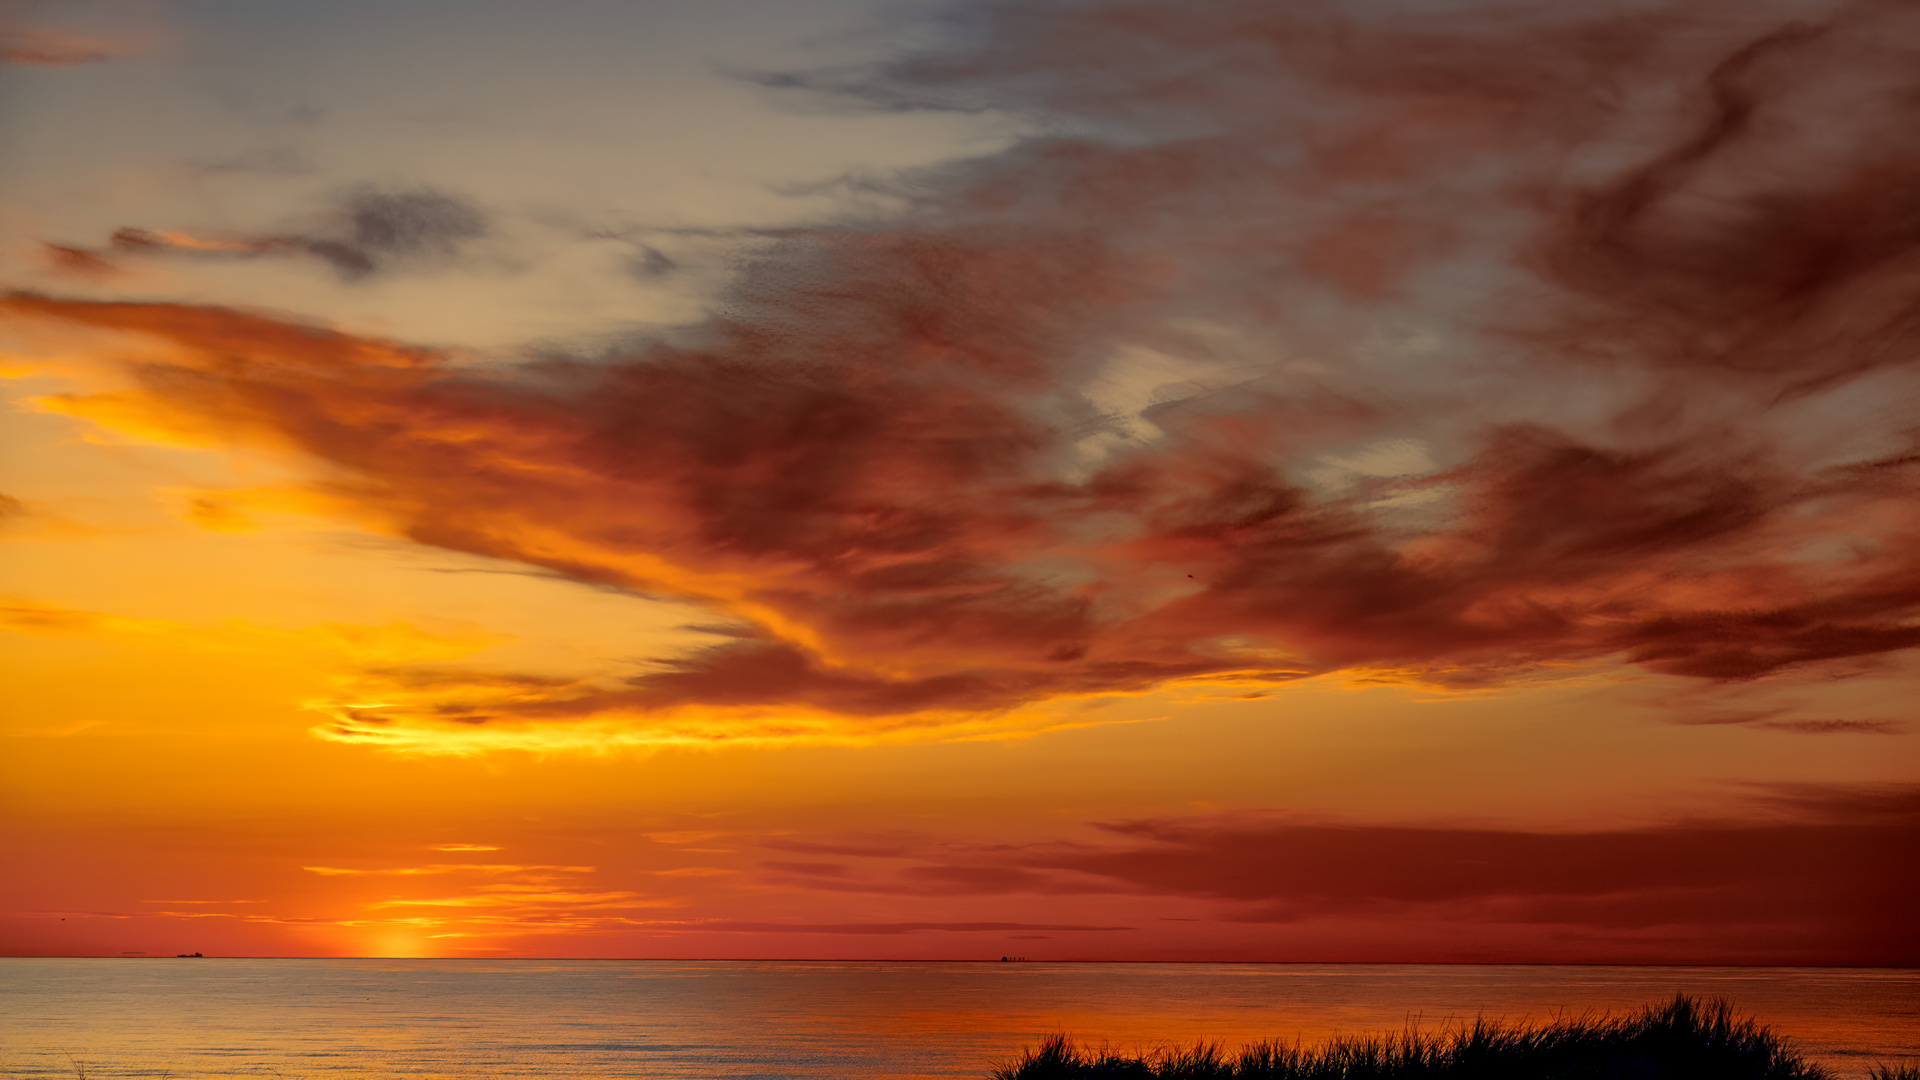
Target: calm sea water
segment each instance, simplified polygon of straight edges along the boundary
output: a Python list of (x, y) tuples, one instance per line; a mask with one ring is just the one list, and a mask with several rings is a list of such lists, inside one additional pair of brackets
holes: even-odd
[(1729, 998), (1843, 1074), (1862, 1077), (1871, 1062), (1920, 1063), (1920, 970), (1659, 967), (640, 961), (0, 959), (0, 1070), (19, 1076), (73, 1076), (68, 1054), (96, 1077), (427, 1078), (975, 1078), (1050, 1032), (1062, 1031), (1131, 1049), (1206, 1039), (1234, 1045), (1259, 1038), (1318, 1039), (1484, 1015), (1514, 1020), (1639, 1006), (1680, 992)]

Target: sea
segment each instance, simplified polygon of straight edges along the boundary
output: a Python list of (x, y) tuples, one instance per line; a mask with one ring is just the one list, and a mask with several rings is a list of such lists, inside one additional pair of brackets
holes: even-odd
[(186, 958), (69, 959), (0, 958), (0, 1074), (23, 1077), (320, 1080), (339, 1078), (672, 1078), (986, 1079), (992, 1068), (1055, 1032), (1129, 1051), (1213, 1040), (1228, 1047), (1270, 1038), (1310, 1045), (1331, 1036), (1427, 1029), (1479, 1017), (1519, 1021), (1629, 1011), (1682, 993), (1729, 1000), (1842, 1077), (1865, 1077), (1871, 1065), (1920, 1065), (1920, 969), (1709, 967), (950, 962), (266, 959)]

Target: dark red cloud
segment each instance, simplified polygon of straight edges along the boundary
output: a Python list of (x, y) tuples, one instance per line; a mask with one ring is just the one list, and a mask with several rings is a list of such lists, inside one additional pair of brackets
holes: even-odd
[(759, 847), (805, 854), (853, 857), (894, 858), (906, 856), (912, 852), (912, 845), (900, 840), (857, 843), (822, 843), (781, 838), (761, 840)]
[(1015, 931), (1051, 931), (1100, 932), (1133, 930), (1133, 927), (1071, 924), (1041, 924), (1010, 922), (910, 922), (888, 923), (800, 923), (712, 920), (684, 925), (691, 930), (733, 933), (866, 935), (898, 935), (935, 932), (987, 933)]
[(58, 274), (76, 278), (99, 280), (111, 278), (120, 272), (120, 268), (98, 253), (79, 248), (43, 243), (41, 247), (41, 253), (47, 266)]
[(1745, 821), (1682, 823), (1631, 829), (1556, 832), (1417, 826), (1303, 824), (1248, 814), (1213, 819), (1153, 820), (1105, 825), (1115, 844), (1039, 845), (969, 860), (924, 863), (870, 879), (864, 888), (840, 877), (813, 886), (838, 891), (890, 892), (938, 881), (969, 893), (1122, 894), (1215, 901), (1220, 922), (1297, 924), (1359, 916), (1403, 926), (1454, 926), (1453, 933), (1501, 941), (1526, 928), (1556, 928), (1565, 940), (1563, 959), (1634, 959), (1637, 936), (1648, 941), (1640, 960), (1673, 960), (1672, 940), (1688, 940), (1691, 960), (1750, 963), (1911, 965), (1920, 958), (1920, 935), (1909, 913), (1920, 900), (1920, 872), (1910, 854), (1920, 848), (1920, 796), (1912, 787), (1804, 788), (1764, 791), (1765, 801), (1785, 812)]
[(1280, 681), (1343, 666), (1385, 668), (1448, 684), (1484, 684), (1543, 667), (1616, 659), (1699, 680), (1736, 680), (1920, 646), (1920, 370), (1920, 203), (1914, 13), (1901, 5), (1486, 9), (1474, 17), (1292, 3), (1024, 2), (966, 5), (935, 44), (873, 69), (767, 80), (876, 107), (1017, 109), (1066, 132), (901, 179), (906, 208), (893, 220), (783, 232), (748, 262), (705, 323), (595, 357), (553, 358), (509, 371), (464, 367), (448, 356), (217, 309), (13, 298), (12, 310), (161, 334), (192, 355), (136, 369), (147, 397), (182, 422), (291, 446), (330, 466), (332, 487), (419, 542), (531, 564), (587, 582), (705, 602), (734, 620), (736, 636), (613, 688), (571, 687), (494, 711), (537, 719), (703, 705), (806, 706), (869, 719), (990, 710), (1049, 697), (1137, 690), (1180, 678)]
[(1784, 715), (1787, 710), (1777, 709), (1746, 713), (1712, 714), (1685, 717), (1675, 722), (1689, 726), (1747, 726), (1768, 730), (1786, 731), (1803, 734), (1852, 734), (1893, 735), (1904, 734), (1909, 727), (1901, 721), (1873, 719), (1813, 718), (1792, 718)]
[(1871, 3), (1842, 6), (1837, 17), (1783, 22), (1730, 53), (1705, 75), (1705, 99), (1691, 131), (1668, 148), (1574, 199), (1564, 230), (1545, 251), (1554, 275), (1612, 309), (1632, 311), (1635, 326), (1601, 314), (1595, 350), (1624, 349), (1682, 364), (1769, 377), (1781, 394), (1800, 393), (1879, 365), (1910, 362), (1920, 336), (1912, 289), (1920, 279), (1920, 161), (1897, 135), (1911, 120), (1913, 65), (1920, 56), (1920, 20), (1909, 5)]
[(841, 878), (847, 877), (851, 872), (848, 867), (838, 864), (783, 861), (766, 861), (761, 863), (762, 867), (777, 873), (816, 877)]

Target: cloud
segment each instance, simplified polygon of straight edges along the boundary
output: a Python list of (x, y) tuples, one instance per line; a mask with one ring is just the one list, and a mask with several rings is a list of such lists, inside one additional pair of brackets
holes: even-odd
[(375, 909), (391, 907), (482, 908), (507, 908), (519, 910), (534, 910), (551, 907), (596, 909), (650, 906), (638, 901), (638, 894), (622, 891), (587, 893), (562, 890), (541, 890), (491, 893), (451, 897), (393, 899), (371, 902), (366, 906)]
[[(352, 886), (374, 884), (364, 879), (479, 878), (452, 895), (357, 895), (352, 904), (368, 914), (365, 918), (314, 920), (329, 925), (364, 927), (402, 927), (432, 931), (435, 939), (493, 939), (508, 935), (563, 935), (593, 932), (630, 924), (633, 918), (613, 913), (672, 906), (675, 902), (648, 897), (632, 891), (595, 886), (586, 880), (600, 872), (596, 866), (460, 863), (404, 867), (353, 868), (306, 866), (301, 869)], [(448, 845), (461, 850), (493, 850), (480, 845)], [(395, 915), (395, 911), (415, 911), (421, 914)], [(492, 948), (481, 944), (465, 948)]]
[(758, 845), (763, 848), (806, 854), (878, 858), (898, 858), (908, 856), (913, 850), (908, 843), (899, 841), (852, 844), (835, 844), (774, 838), (760, 841)]
[(1752, 725), (1759, 728), (1802, 734), (1856, 734), (1897, 735), (1907, 732), (1907, 725), (1896, 721), (1852, 719), (1795, 719), (1797, 720), (1759, 721)]
[[(1689, 679), (1733, 683), (1920, 646), (1920, 369), (1911, 289), (1920, 276), (1920, 155), (1902, 134), (1918, 117), (1911, 9), (1862, 3), (1814, 20), (1784, 9), (1486, 8), (1484, 18), (1373, 7), (1226, 2), (1195, 11), (1126, 0), (967, 4), (929, 42), (876, 67), (765, 80), (860, 107), (1005, 109), (1045, 121), (1007, 151), (903, 176), (898, 216), (781, 232), (746, 262), (706, 322), (607, 352), (483, 370), (448, 354), (216, 308), (12, 297), (12, 312), (157, 335), (175, 348), (132, 365), (135, 395), (65, 408), (115, 424), (136, 413), (302, 452), (328, 467), (330, 491), (415, 542), (515, 561), (587, 583), (707, 604), (734, 635), (619, 682), (531, 687), (477, 701), (459, 717), (461, 747), (537, 728), (597, 740), (658, 723), (659, 738), (814, 737), (945, 725), (1034, 703), (1201, 680), (1259, 686), (1341, 669), (1464, 687), (1618, 661)], [(330, 239), (371, 261), (445, 256), (484, 225), (461, 205), (421, 192), (346, 205)], [(341, 718), (326, 737), (420, 749), (454, 722), (428, 708)]]
[(182, 649), (322, 656), (356, 667), (363, 665), (405, 665), (464, 657), (511, 639), (472, 624), (451, 623), (435, 631), (399, 622), (380, 625), (321, 623), (286, 631), (235, 620), (213, 625), (113, 615), (0, 597), (0, 632), (53, 637), (71, 637), (162, 642)]
[(1749, 795), (1760, 807), (1769, 807), (1792, 819), (1845, 824), (1893, 824), (1911, 821), (1920, 816), (1920, 786), (1898, 783), (1839, 785), (1808, 783), (1749, 784)]
[[(113, 33), (90, 33), (76, 28), (47, 25), (33, 25), (27, 15), (35, 5), (21, 0), (0, 0), (0, 64), (19, 64), (35, 66), (66, 66), (104, 61), (145, 52), (151, 43), (146, 37), (126, 33), (125, 28), (135, 17), (135, 11), (126, 5), (106, 5), (105, 22), (118, 24), (119, 30)], [(65, 10), (55, 9), (62, 16), (86, 15), (85, 4), (73, 4)]]
[(107, 60), (131, 51), (125, 44), (108, 38), (74, 34), (52, 29), (0, 27), (0, 62), (44, 66), (61, 66)]
[(1682, 929), (1701, 958), (1758, 963), (1911, 964), (1920, 950), (1908, 913), (1920, 881), (1906, 854), (1920, 838), (1920, 790), (1911, 785), (1797, 786), (1756, 789), (1758, 815), (1744, 820), (1670, 823), (1636, 828), (1544, 832), (1501, 828), (1304, 822), (1261, 812), (1107, 823), (1107, 842), (1035, 844), (909, 867), (896, 874), (851, 881), (844, 872), (785, 882), (829, 891), (900, 892), (937, 882), (944, 893), (1113, 894), (1213, 902), (1215, 922), (1308, 926), (1357, 916), (1490, 942), (1520, 934), (1575, 955), (1631, 957), (1637, 940), (1666, 941)]
[[(375, 875), (412, 876), (464, 873), (476, 873), (490, 875), (532, 875), (539, 881), (555, 873), (570, 874), (592, 873), (597, 868), (588, 866), (530, 865), (507, 864), (432, 864), (428, 866), (372, 869), (341, 868), (322, 866), (308, 866), (301, 869), (325, 876), (352, 876)], [(476, 850), (470, 847), (457, 850)]]
[(844, 865), (821, 863), (782, 861), (766, 861), (759, 864), (765, 868), (780, 873), (816, 877), (844, 878), (850, 875), (850, 869)]
[[(1158, 893), (1275, 903), (1274, 914), (1297, 913), (1333, 905), (1373, 902), (1428, 903), (1471, 898), (1629, 894), (1648, 889), (1753, 888), (1758, 882), (1803, 875), (1807, 864), (1792, 858), (1842, 831), (1839, 826), (1685, 825), (1606, 832), (1540, 833), (1479, 829), (1361, 827), (1149, 821), (1108, 826), (1113, 834), (1145, 842), (1138, 847), (1038, 858), (1046, 865), (1093, 873)], [(1885, 845), (1911, 833), (1913, 821), (1881, 839)], [(1885, 830), (1887, 825), (1852, 825), (1846, 829)]]
[(96, 250), (44, 243), (46, 256), (58, 271), (75, 276), (102, 278), (121, 270), (118, 259), (157, 256), (206, 259), (289, 257), (313, 259), (328, 266), (346, 281), (396, 269), (431, 267), (456, 257), (465, 245), (488, 234), (491, 228), (488, 214), (467, 199), (428, 187), (387, 190), (362, 186), (339, 196), (318, 227), (310, 231), (253, 235), (202, 235), (180, 231), (127, 227), (116, 230), (105, 248)]
[(1559, 924), (1599, 935), (1684, 926), (1702, 938), (1704, 952), (1788, 962), (1911, 963), (1920, 947), (1905, 912), (1920, 885), (1902, 853), (1920, 839), (1920, 820), (1909, 809), (1905, 816), (1842, 820), (1673, 825), (1631, 830), (1547, 833), (1476, 829), (1309, 826), (1242, 822), (1148, 821), (1111, 828), (1134, 845), (1035, 858), (1032, 863), (1102, 876), (1126, 890), (1213, 899), (1227, 904), (1224, 918), (1258, 922), (1297, 922), (1364, 910), (1401, 919), (1444, 918), (1469, 924)]
[(1483, 962), (1549, 957), (1572, 962), (1665, 962), (1900, 965), (1920, 957), (1920, 941), (1907, 914), (1920, 883), (1907, 853), (1920, 838), (1920, 784), (1749, 784), (1738, 790), (1729, 816), (1634, 825), (1554, 829), (1441, 822), (1364, 822), (1274, 811), (1244, 811), (1097, 823), (1085, 839), (966, 845), (921, 835), (875, 851), (856, 834), (761, 844), (790, 850), (849, 853), (846, 861), (762, 862), (769, 881), (787, 891), (896, 897), (1017, 897), (1026, 914), (1102, 910), (1108, 920), (1195, 922), (1193, 941), (1233, 942), (1231, 956), (1332, 955), (1325, 942), (1345, 939), (1382, 962), (1476, 958)]
[(1772, 709), (1755, 712), (1687, 716), (1675, 722), (1687, 726), (1745, 726), (1757, 729), (1814, 735), (1845, 734), (1898, 735), (1908, 731), (1907, 723), (1890, 720), (1787, 717), (1787, 709)]
[(1134, 930), (1134, 927), (1073, 924), (1041, 924), (1010, 922), (907, 922), (885, 923), (802, 923), (723, 920), (702, 920), (696, 922), (652, 924), (660, 928), (673, 927), (693, 931), (736, 933), (863, 935), (900, 935), (930, 932), (1001, 933), (1013, 931), (1102, 932)]
[(62, 276), (96, 281), (109, 279), (121, 274), (121, 267), (100, 253), (81, 248), (42, 242), (40, 246), (44, 263), (55, 273)]

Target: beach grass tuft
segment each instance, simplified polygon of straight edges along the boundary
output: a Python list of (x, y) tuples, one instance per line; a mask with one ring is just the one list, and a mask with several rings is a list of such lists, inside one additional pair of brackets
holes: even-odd
[[(1830, 1073), (1803, 1058), (1768, 1028), (1751, 1019), (1736, 1018), (1729, 1002), (1678, 995), (1672, 1001), (1623, 1016), (1599, 1015), (1541, 1023), (1506, 1024), (1482, 1019), (1425, 1032), (1414, 1028), (1397, 1035), (1337, 1038), (1310, 1049), (1273, 1041), (1250, 1044), (1232, 1055), (1211, 1042), (1126, 1056), (1105, 1047), (1084, 1049), (1065, 1034), (1053, 1036), (1014, 1062), (993, 1070), (993, 1080), (1444, 1080), (1828, 1080)], [(1879, 1066), (1873, 1080), (1920, 1080), (1920, 1070)]]

